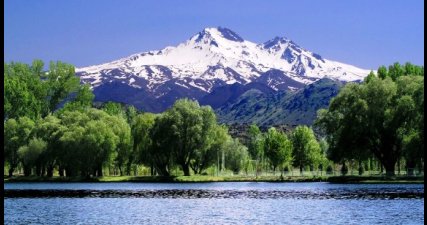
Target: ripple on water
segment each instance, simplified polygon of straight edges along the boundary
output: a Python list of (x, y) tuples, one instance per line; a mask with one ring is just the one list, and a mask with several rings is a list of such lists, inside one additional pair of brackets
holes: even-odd
[[(109, 184), (105, 185), (85, 184), (75, 184), (71, 188), (63, 184), (56, 184), (55, 188), (64, 187), (59, 189), (67, 191), (87, 191), (83, 197), (52, 196), (47, 198), (11, 197), (5, 197), (4, 202), (5, 224), (170, 224), (424, 224), (424, 185), (336, 185), (321, 183), (287, 184), (267, 183), (234, 183), (218, 184), (209, 184), (193, 185), (167, 184), (156, 186), (152, 184)], [(21, 189), (22, 192), (35, 186), (18, 184), (15, 189), (5, 184), (6, 191)], [(38, 191), (49, 191), (54, 188), (48, 184), (38, 184)], [(415, 193), (415, 197), (410, 195), (403, 197), (405, 193)], [(139, 195), (146, 195), (152, 197), (134, 197)], [(395, 198), (389, 197), (396, 194)]]

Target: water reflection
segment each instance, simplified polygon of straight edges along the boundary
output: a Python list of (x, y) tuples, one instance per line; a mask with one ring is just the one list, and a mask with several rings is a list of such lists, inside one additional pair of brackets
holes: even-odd
[[(420, 184), (347, 184), (312, 183), (239, 183), (195, 183), (191, 184), (153, 183), (11, 183), (5, 184), (6, 194), (4, 201), (5, 224), (172, 224), (424, 224), (424, 186)], [(7, 197), (8, 191), (36, 193), (57, 191), (57, 193), (66, 192), (74, 193), (83, 192), (102, 196), (85, 196), (81, 197), (55, 196), (33, 198), (29, 197)], [(398, 195), (404, 193), (415, 193), (416, 198), (391, 198), (390, 195)], [(148, 197), (135, 196), (129, 197), (132, 193), (136, 195), (148, 195)], [(163, 193), (165, 197), (158, 197), (159, 193)], [(368, 192), (374, 195), (369, 197)]]

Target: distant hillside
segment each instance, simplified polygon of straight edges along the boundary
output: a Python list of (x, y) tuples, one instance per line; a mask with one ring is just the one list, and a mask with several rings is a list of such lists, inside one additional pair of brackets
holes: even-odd
[(338, 94), (339, 90), (343, 86), (343, 82), (325, 78), (317, 81), (295, 92), (287, 91), (282, 91), (274, 93), (266, 93), (253, 89), (247, 91), (238, 97), (234, 102), (230, 102), (216, 110), (220, 122), (231, 124), (248, 124), (255, 123), (260, 126), (285, 125), (291, 126), (303, 124), (310, 125), (315, 121), (317, 110), (327, 107), (331, 99)]
[(222, 86), (215, 89), (210, 93), (202, 97), (198, 102), (202, 105), (209, 105), (215, 109), (225, 105), (228, 103), (234, 102), (243, 94), (250, 90), (256, 90), (262, 93), (266, 94), (270, 94), (275, 92), (271, 87), (261, 83), (253, 82), (248, 84), (244, 85), (237, 83)]

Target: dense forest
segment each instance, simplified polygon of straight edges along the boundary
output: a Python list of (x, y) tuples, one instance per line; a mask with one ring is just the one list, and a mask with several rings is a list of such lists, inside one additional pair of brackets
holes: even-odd
[(388, 67), (382, 66), (375, 73), (371, 72), (362, 83), (348, 83), (331, 102), (328, 108), (320, 110), (314, 127), (300, 126), (286, 132), (272, 127), (263, 132), (254, 124), (245, 131), (247, 136), (244, 140), (230, 136), (227, 125), (218, 123), (214, 112), (210, 106), (200, 106), (198, 102), (186, 99), (177, 100), (173, 106), (161, 114), (155, 114), (138, 111), (135, 107), (109, 102), (99, 105), (93, 103), (94, 96), (89, 86), (81, 83), (74, 70), (74, 66), (60, 62), (52, 62), (46, 72), (42, 61), (36, 60), (30, 65), (19, 63), (4, 63), (4, 165), (10, 177), (22, 170), (25, 176), (31, 175), (52, 177), (56, 174), (69, 177), (80, 176), (85, 177), (110, 175), (140, 175), (142, 168), (152, 175), (169, 176), (176, 174), (176, 170), (185, 175), (214, 173), (218, 175), (226, 170), (235, 174), (252, 172), (256, 176), (269, 172), (280, 174), (298, 168), (301, 174), (305, 171), (324, 171), (331, 173), (339, 165), (342, 174), (348, 174), (348, 165), (356, 165), (360, 175), (367, 170), (385, 169), (387, 175), (394, 175), (396, 169), (406, 168), (409, 174), (424, 170), (424, 68), (407, 63), (403, 65), (396, 63)]

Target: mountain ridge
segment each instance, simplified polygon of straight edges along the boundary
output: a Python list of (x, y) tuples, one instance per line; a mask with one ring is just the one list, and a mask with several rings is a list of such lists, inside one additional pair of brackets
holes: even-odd
[[(148, 111), (159, 112), (171, 106), (176, 99), (184, 97), (199, 100), (213, 92), (216, 88), (237, 83), (243, 85), (254, 83), (261, 83), (276, 91), (285, 90), (297, 90), (322, 78), (327, 78), (344, 81), (360, 81), (371, 71), (362, 69), (346, 64), (326, 59), (316, 53), (311, 52), (301, 47), (291, 40), (285, 37), (276, 37), (265, 42), (257, 44), (246, 40), (230, 29), (222, 27), (206, 28), (176, 46), (169, 46), (160, 50), (142, 52), (110, 62), (76, 69), (76, 73), (84, 83), (89, 83), (94, 91), (97, 100), (108, 101), (108, 97), (99, 95), (106, 95), (113, 99), (118, 99), (109, 92), (116, 92), (110, 89), (120, 83), (120, 90), (124, 93), (116, 93), (126, 98), (124, 102), (131, 104), (136, 101), (139, 108)], [(130, 95), (144, 95), (133, 100)], [(141, 102), (141, 98), (146, 99), (147, 103)], [(152, 106), (157, 103), (161, 106)]]

